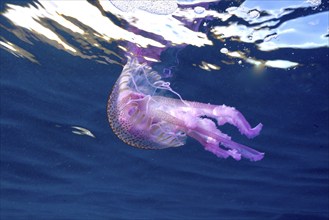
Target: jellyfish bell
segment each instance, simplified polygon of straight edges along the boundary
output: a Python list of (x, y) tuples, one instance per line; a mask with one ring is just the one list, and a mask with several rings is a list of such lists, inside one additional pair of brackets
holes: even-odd
[(178, 7), (177, 3), (176, 1), (158, 0), (137, 0), (139, 1), (133, 0), (124, 0), (126, 1), (120, 0), (110, 0), (111, 3), (117, 8), (123, 12), (134, 12), (137, 10), (141, 10), (145, 11), (149, 13), (160, 15), (168, 15), (174, 13)]
[(159, 149), (171, 147), (177, 147), (185, 144), (186, 136), (174, 125), (158, 118), (158, 117), (151, 115), (151, 109), (161, 104), (153, 98), (159, 96), (167, 85), (161, 78), (159, 74), (151, 70), (148, 66), (139, 64), (137, 59), (128, 58), (128, 61), (116, 83), (114, 86), (108, 101), (107, 111), (110, 124), (115, 134), (126, 143), (135, 147), (147, 149)]
[(225, 158), (231, 157), (238, 161), (243, 157), (252, 161), (256, 161), (262, 159), (264, 154), (248, 147), (232, 141), (230, 136), (221, 132), (217, 127), (224, 124), (228, 123), (238, 128), (240, 132), (250, 138), (258, 135), (263, 125), (259, 123), (256, 127), (252, 128), (242, 114), (234, 108), (223, 105), (213, 105), (183, 100), (181, 96), (170, 88), (170, 83), (162, 80), (160, 75), (145, 64), (141, 64), (135, 59), (128, 58), (128, 61), (113, 88), (112, 92), (109, 97), (107, 108), (107, 113), (110, 124), (113, 130), (118, 137), (126, 143), (135, 147), (147, 149), (159, 149), (183, 146), (186, 142), (187, 136), (194, 138), (204, 146), (205, 150), (209, 151), (219, 157)]

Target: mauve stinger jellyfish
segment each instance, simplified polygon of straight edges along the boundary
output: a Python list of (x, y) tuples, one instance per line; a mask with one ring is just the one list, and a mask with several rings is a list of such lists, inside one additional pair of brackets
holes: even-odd
[[(145, 64), (138, 63), (137, 59), (128, 58), (128, 61), (124, 68), (113, 89), (108, 101), (107, 112), (110, 124), (113, 130), (118, 137), (126, 143), (135, 147), (147, 149), (160, 149), (172, 147), (178, 147), (185, 144), (188, 135), (200, 142), (206, 149), (219, 157), (226, 158), (230, 156), (237, 160), (241, 160), (241, 156), (249, 159), (255, 161), (262, 159), (264, 154), (248, 147), (237, 143), (231, 140), (230, 136), (221, 132), (212, 119), (216, 120), (218, 126), (228, 123), (237, 127), (241, 133), (251, 138), (259, 134), (263, 124), (258, 124), (256, 127), (252, 128), (241, 113), (234, 108), (223, 105), (213, 105), (183, 100), (177, 93), (170, 88), (170, 84), (162, 80), (160, 75)], [(177, 96), (177, 99), (164, 96), (169, 92)]]
[[(183, 100), (181, 96), (170, 87), (170, 83), (163, 80), (161, 76), (155, 71), (145, 62), (140, 62), (138, 58), (127, 55), (127, 63), (124, 67), (120, 76), (114, 86), (107, 105), (107, 112), (111, 128), (114, 132), (121, 140), (130, 145), (138, 148), (149, 149), (162, 149), (172, 147), (178, 147), (184, 145), (188, 136), (195, 139), (203, 145), (206, 150), (211, 152), (221, 158), (226, 158), (231, 157), (238, 161), (243, 157), (253, 161), (257, 161), (262, 159), (264, 154), (241, 144), (232, 141), (230, 136), (221, 132), (217, 127), (228, 123), (236, 127), (240, 132), (250, 138), (257, 136), (262, 128), (262, 123), (252, 128), (243, 115), (235, 108), (223, 105), (215, 105)], [(135, 50), (131, 46), (130, 50)]]

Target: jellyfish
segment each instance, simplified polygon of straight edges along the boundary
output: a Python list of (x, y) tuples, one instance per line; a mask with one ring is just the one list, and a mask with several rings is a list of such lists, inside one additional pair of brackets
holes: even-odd
[(108, 100), (107, 109), (107, 113), (110, 125), (114, 132), (121, 140), (130, 145), (138, 148), (147, 149), (162, 149), (172, 147), (178, 147), (184, 145), (188, 136), (197, 140), (208, 151), (221, 158), (226, 158), (231, 157), (238, 161), (243, 157), (255, 162), (262, 159), (265, 154), (243, 145), (232, 141), (230, 136), (221, 132), (217, 127), (228, 123), (238, 128), (239, 132), (250, 138), (257, 136), (263, 127), (261, 123), (252, 128), (243, 115), (235, 108), (224, 105), (215, 105), (185, 100), (176, 92), (170, 87), (170, 83), (163, 80), (160, 75), (145, 63), (141, 64), (137, 59), (128, 57), (128, 60), (114, 86)]

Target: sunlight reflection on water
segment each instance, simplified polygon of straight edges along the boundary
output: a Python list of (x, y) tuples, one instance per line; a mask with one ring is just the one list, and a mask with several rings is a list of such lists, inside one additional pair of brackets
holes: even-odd
[[(37, 39), (76, 56), (86, 59), (93, 59), (101, 63), (121, 63), (122, 57), (118, 52), (125, 49), (124, 42), (131, 42), (139, 47), (146, 48), (151, 46), (161, 48), (167, 46), (190, 45), (201, 47), (214, 44), (214, 41), (236, 41), (242, 43), (254, 43), (259, 50), (271, 52), (281, 48), (307, 48), (328, 47), (328, 11), (323, 11), (318, 1), (246, 1), (238, 6), (229, 7), (220, 12), (212, 9), (201, 8), (193, 5), (202, 1), (179, 1), (180, 8), (173, 0), (169, 3), (162, 13), (155, 11), (156, 5), (151, 6), (149, 1), (144, 8), (139, 4), (133, 8), (130, 3), (130, 8), (124, 9), (123, 1), (100, 1), (94, 5), (84, 1), (79, 1), (79, 7), (75, 7), (75, 3), (70, 1), (40, 1), (33, 5), (29, 4), (25, 6), (7, 4), (3, 15), (12, 23), (5, 28), (23, 41), (31, 44), (31, 35)], [(286, 68), (296, 66), (295, 62), (278, 57), (274, 60), (264, 60), (260, 57), (256, 59), (253, 54), (247, 54), (242, 50), (230, 51), (242, 55), (239, 57), (250, 63), (261, 63), (266, 66), (277, 68)], [(35, 55), (2, 37), (0, 44), (2, 48), (18, 56), (37, 62)], [(208, 34), (193, 29), (193, 23), (199, 19), (213, 20), (220, 24), (210, 24)], [(300, 9), (309, 10), (308, 16), (292, 17), (287, 19), (287, 15), (291, 15)], [(121, 24), (128, 22), (130, 26), (150, 35), (134, 33)], [(152, 34), (163, 37), (164, 42), (153, 38)], [(183, 25), (183, 21), (191, 22), (190, 29)], [(118, 47), (115, 51), (108, 49), (108, 44)], [(115, 21), (109, 15), (115, 16), (121, 22)], [(92, 54), (85, 52), (92, 48), (95, 50)], [(74, 44), (66, 37), (70, 36), (74, 39)], [(279, 63), (275, 60), (284, 60)], [(240, 20), (235, 21), (234, 17)], [(229, 53), (224, 53), (229, 57)]]

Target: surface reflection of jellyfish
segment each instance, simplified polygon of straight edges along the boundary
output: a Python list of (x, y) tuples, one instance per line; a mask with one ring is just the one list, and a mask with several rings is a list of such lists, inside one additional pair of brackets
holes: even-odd
[[(160, 149), (172, 147), (178, 147), (185, 144), (187, 136), (194, 138), (204, 146), (206, 150), (211, 152), (217, 156), (222, 158), (233, 157), (236, 161), (244, 157), (252, 161), (257, 161), (262, 159), (264, 154), (248, 147), (237, 143), (231, 140), (231, 137), (221, 132), (217, 127), (227, 123), (231, 124), (238, 128), (240, 132), (250, 138), (258, 135), (263, 125), (259, 124), (254, 128), (252, 128), (241, 113), (234, 108), (223, 105), (221, 106), (183, 100), (180, 95), (171, 89), (169, 82), (163, 81), (161, 76), (157, 72), (153, 71), (149, 65), (143, 61), (140, 56), (131, 58), (128, 54), (128, 61), (116, 83), (109, 98), (107, 108), (107, 112), (110, 124), (113, 130), (118, 137), (126, 143), (135, 147), (146, 149)], [(137, 50), (132, 44), (129, 47), (131, 51)], [(157, 57), (161, 52), (160, 50), (154, 53)], [(143, 55), (143, 51), (139, 50), (139, 55)], [(171, 97), (176, 95), (176, 99)]]

